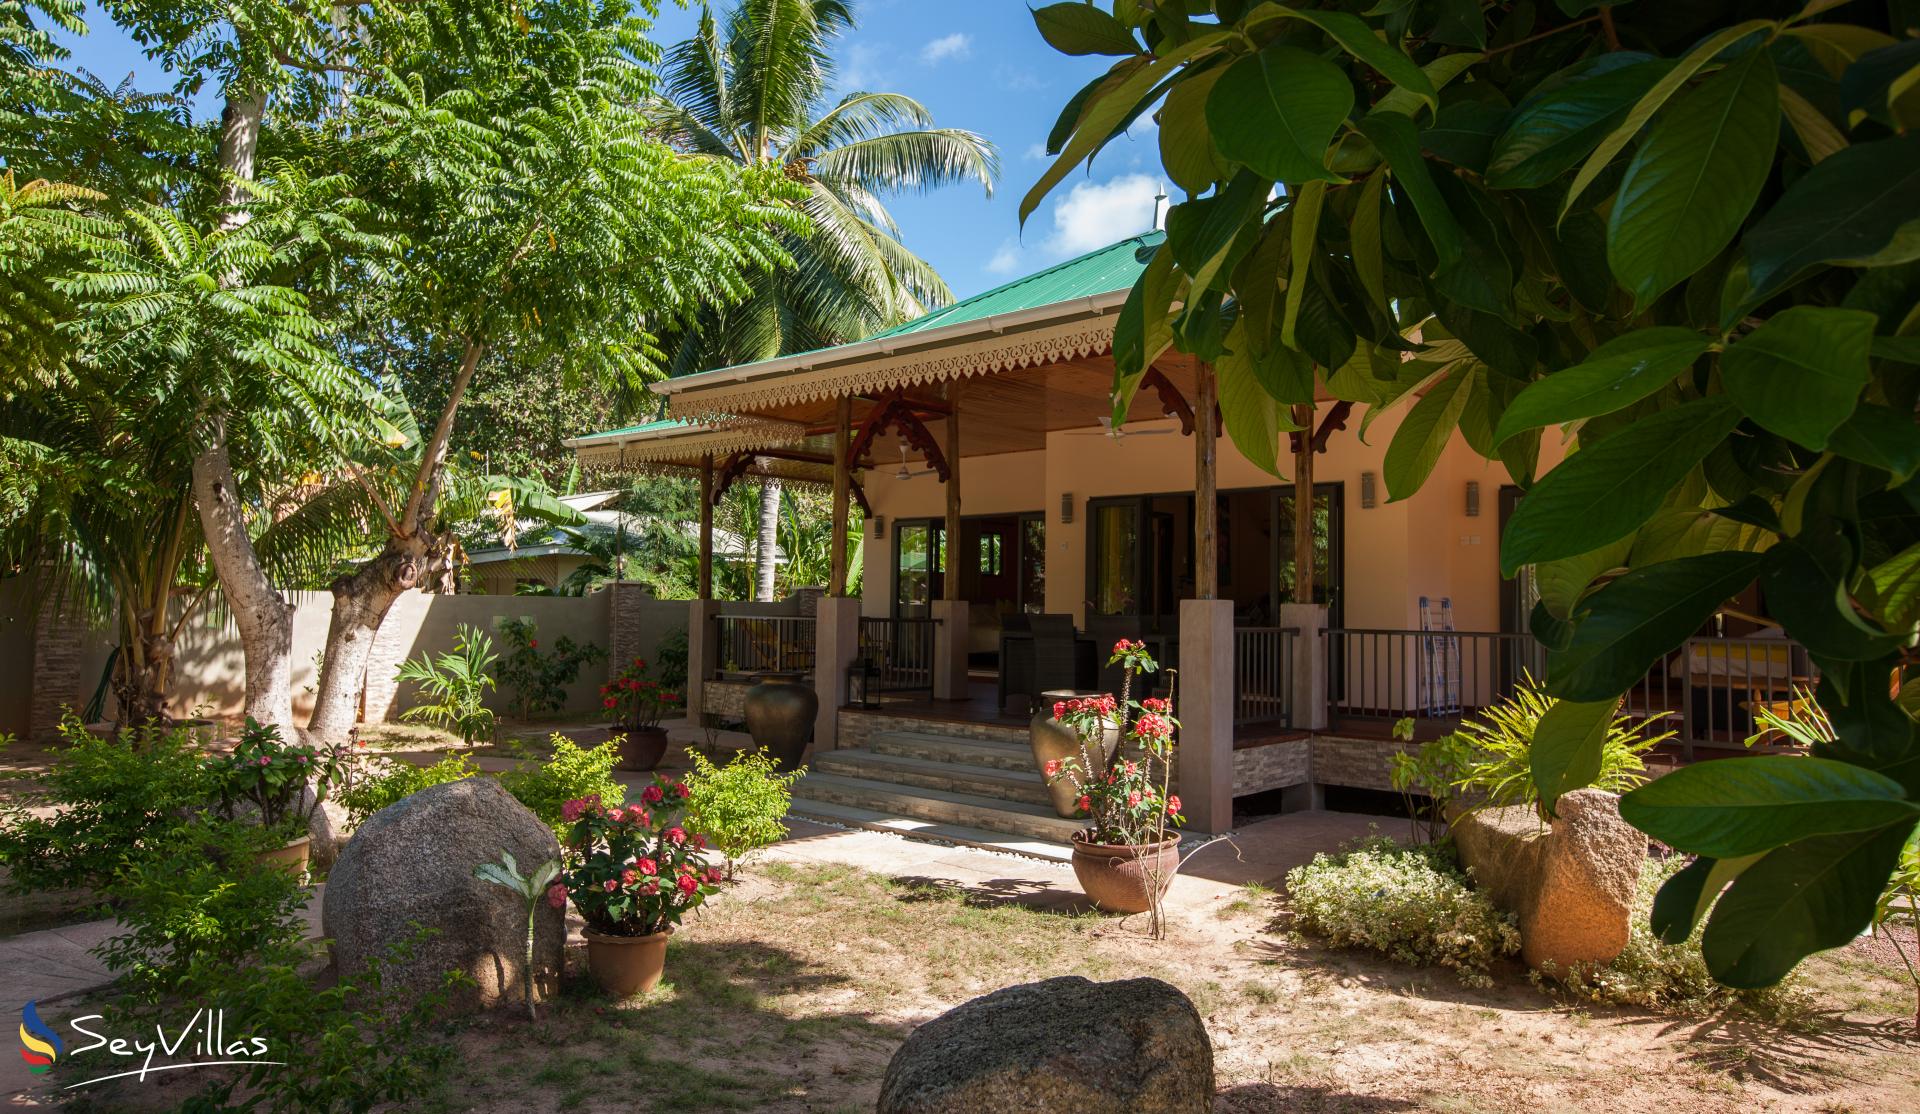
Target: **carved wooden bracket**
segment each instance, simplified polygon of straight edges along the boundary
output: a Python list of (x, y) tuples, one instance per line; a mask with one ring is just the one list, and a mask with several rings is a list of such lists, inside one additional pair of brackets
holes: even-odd
[[(1317, 453), (1325, 454), (1332, 433), (1345, 429), (1354, 404), (1345, 400), (1336, 402), (1326, 413), (1312, 437), (1313, 450)], [(1290, 450), (1294, 455), (1299, 453), (1301, 436), (1304, 431), (1297, 430), (1288, 433)]]
[(863, 422), (849, 450), (848, 458), (850, 467), (859, 467), (862, 459), (869, 456), (873, 442), (889, 428), (897, 428), (910, 447), (919, 450), (944, 484), (949, 476), (949, 468), (939, 445), (916, 412), (924, 406), (908, 402), (902, 392), (894, 392), (872, 411)]
[(1149, 368), (1140, 382), (1140, 388), (1154, 390), (1159, 398), (1162, 411), (1166, 416), (1180, 419), (1182, 436), (1191, 436), (1195, 429), (1195, 416), (1189, 404), (1166, 376), (1156, 368)]

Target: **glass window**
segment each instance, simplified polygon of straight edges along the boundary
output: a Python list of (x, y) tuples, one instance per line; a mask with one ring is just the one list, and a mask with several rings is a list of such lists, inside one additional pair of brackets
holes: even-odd
[(978, 545), (979, 571), (983, 576), (999, 576), (1002, 571), (1002, 535), (997, 532), (986, 532), (981, 535)]
[(1024, 610), (1031, 614), (1045, 611), (1045, 534), (1044, 519), (1036, 516), (1022, 520), (1020, 559), (1022, 578), (1020, 599)]
[(897, 550), (896, 587), (896, 600), (903, 615), (924, 611), (931, 599), (931, 571), (929, 567), (929, 552), (930, 530), (926, 524), (901, 524), (896, 530)]
[(1092, 531), (1095, 549), (1092, 595), (1095, 613), (1109, 615), (1138, 613), (1134, 571), (1136, 567), (1140, 542), (1136, 504), (1129, 503), (1098, 505), (1093, 510)]
[[(1312, 512), (1312, 525), (1314, 544), (1313, 594), (1315, 602), (1328, 603), (1333, 586), (1330, 582), (1332, 493), (1323, 491), (1315, 493)], [(1278, 499), (1280, 521), (1276, 541), (1279, 546), (1279, 576), (1282, 599), (1291, 601), (1295, 582), (1294, 525), (1295, 520), (1294, 497), (1290, 489), (1285, 489)]]

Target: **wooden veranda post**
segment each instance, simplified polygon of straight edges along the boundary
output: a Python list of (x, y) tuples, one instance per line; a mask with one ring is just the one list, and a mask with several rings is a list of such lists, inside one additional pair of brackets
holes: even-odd
[(949, 408), (946, 417), (946, 452), (948, 471), (944, 534), (943, 599), (954, 602), (961, 599), (958, 555), (961, 530), (960, 451), (959, 447), (960, 425), (958, 406), (958, 383), (950, 386), (947, 400)]
[(1213, 368), (1205, 362), (1195, 362), (1195, 500), (1194, 519), (1195, 555), (1195, 599), (1212, 600), (1218, 596), (1218, 576), (1217, 435), (1219, 418), (1217, 407), (1217, 384)]
[(1302, 428), (1295, 443), (1299, 446), (1294, 455), (1294, 493), (1293, 534), (1295, 583), (1292, 602), (1310, 605), (1314, 600), (1314, 502), (1315, 406), (1309, 405), (1295, 405), (1292, 416), (1295, 424)]
[(710, 453), (703, 456), (700, 487), (699, 547), (698, 570), (698, 595), (701, 600), (713, 599), (713, 496), (714, 478), (713, 457)]
[(848, 570), (847, 538), (850, 494), (850, 478), (849, 443), (852, 401), (847, 395), (837, 399), (833, 454), (832, 539), (829, 596), (839, 598), (847, 596)]

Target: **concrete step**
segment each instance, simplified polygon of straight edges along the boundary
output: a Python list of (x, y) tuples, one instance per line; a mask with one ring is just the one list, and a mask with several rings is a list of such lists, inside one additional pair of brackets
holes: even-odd
[(868, 738), (867, 749), (877, 753), (924, 760), (978, 766), (1007, 771), (1029, 772), (1037, 775), (1030, 747), (1026, 745), (906, 730), (878, 731)]
[(894, 816), (981, 829), (1065, 844), (1084, 822), (1059, 817), (1051, 807), (946, 790), (911, 787), (885, 781), (827, 773), (811, 773), (795, 788), (806, 800), (864, 808)]
[(1041, 776), (1030, 768), (1017, 770), (858, 749), (829, 751), (814, 756), (814, 771), (889, 782), (917, 788), (945, 790), (1005, 800), (1047, 805), (1051, 799)]
[(1071, 861), (1071, 847), (1065, 843), (1030, 839), (1001, 832), (960, 825), (938, 823), (870, 809), (797, 797), (791, 802), (790, 816), (901, 835), (910, 838), (1004, 852), (1057, 862)]

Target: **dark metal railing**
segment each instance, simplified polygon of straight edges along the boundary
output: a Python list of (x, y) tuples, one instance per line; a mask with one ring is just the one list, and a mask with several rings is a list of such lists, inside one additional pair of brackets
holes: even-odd
[(718, 677), (725, 678), (761, 673), (808, 673), (814, 666), (816, 625), (814, 618), (802, 616), (720, 616), (715, 617)]
[(1457, 718), (1510, 695), (1523, 676), (1544, 677), (1545, 649), (1529, 634), (1508, 633), (1335, 628), (1326, 631), (1329, 712), (1336, 717)]
[(875, 667), (876, 692), (908, 692), (932, 689), (936, 633), (939, 620), (930, 618), (880, 618), (860, 619), (858, 656)]
[(1820, 678), (1808, 652), (1798, 643), (1783, 638), (1695, 637), (1664, 657), (1623, 699), (1623, 714), (1660, 717), (1660, 730), (1672, 729), (1690, 759), (1694, 745), (1738, 746), (1763, 729), (1757, 714), (1766, 707), (1785, 714), (1796, 700), (1807, 698)]
[(1234, 633), (1234, 720), (1235, 726), (1249, 724), (1276, 724), (1290, 727), (1294, 725), (1294, 671), (1297, 661), (1298, 629), (1290, 627), (1236, 627)]

